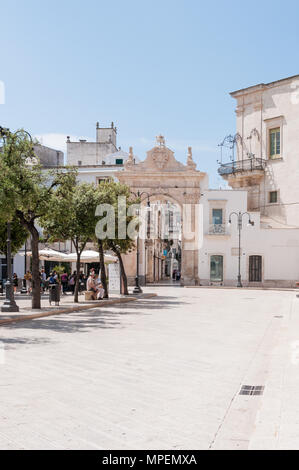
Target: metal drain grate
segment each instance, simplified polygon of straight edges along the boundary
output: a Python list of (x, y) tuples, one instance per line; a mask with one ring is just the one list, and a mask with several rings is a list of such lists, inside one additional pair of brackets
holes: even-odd
[(264, 391), (265, 386), (257, 386), (243, 385), (240, 390), (239, 395), (262, 395)]

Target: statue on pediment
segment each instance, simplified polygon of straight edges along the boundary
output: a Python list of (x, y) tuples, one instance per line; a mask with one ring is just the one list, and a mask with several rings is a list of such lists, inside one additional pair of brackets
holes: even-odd
[(126, 169), (129, 169), (133, 167), (134, 163), (133, 147), (129, 147), (129, 155), (127, 160), (124, 165)]
[(188, 148), (187, 165), (188, 169), (195, 170), (196, 168), (196, 164), (193, 160), (192, 151), (192, 147), (188, 147)]
[(162, 147), (165, 147), (165, 140), (164, 135), (163, 137), (160, 133), (160, 135), (156, 137), (156, 140), (158, 144)]

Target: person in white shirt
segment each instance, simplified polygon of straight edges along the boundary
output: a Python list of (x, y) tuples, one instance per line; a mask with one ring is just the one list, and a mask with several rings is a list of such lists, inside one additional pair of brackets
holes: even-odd
[(97, 298), (98, 300), (102, 300), (104, 295), (104, 290), (100, 279), (98, 274), (96, 274), (95, 277), (95, 283), (97, 291)]

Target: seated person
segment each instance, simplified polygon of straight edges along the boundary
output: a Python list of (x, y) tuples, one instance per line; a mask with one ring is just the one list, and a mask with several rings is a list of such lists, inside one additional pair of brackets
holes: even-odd
[(93, 273), (90, 273), (90, 275), (87, 281), (87, 291), (92, 292), (93, 294), (92, 298), (94, 299), (92, 300), (100, 300), (102, 299), (104, 294), (104, 290), (98, 280), (98, 276)]

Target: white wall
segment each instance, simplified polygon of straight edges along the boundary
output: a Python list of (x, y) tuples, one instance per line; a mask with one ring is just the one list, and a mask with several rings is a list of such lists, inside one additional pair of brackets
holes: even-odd
[[(248, 264), (250, 255), (261, 255), (263, 259), (263, 280), (262, 285), (276, 286), (280, 287), (294, 286), (299, 279), (299, 229), (270, 229), (260, 228), (260, 212), (253, 212), (249, 214), (255, 225), (247, 227), (247, 215), (243, 219), (243, 227), (241, 233), (241, 274), (244, 284), (248, 284)], [(203, 205), (203, 244), (199, 251), (199, 276), (201, 284), (206, 285), (210, 283), (210, 255), (224, 255), (224, 285), (236, 285), (238, 270), (238, 258), (237, 254), (238, 240), (237, 220), (236, 216), (232, 216), (232, 225), (226, 228), (227, 235), (208, 235), (210, 219), (210, 206), (213, 207), (214, 201), (222, 201), (225, 206), (225, 222), (226, 224), (232, 211), (246, 212), (247, 196), (246, 191), (220, 191), (207, 191), (200, 201)], [(232, 256), (232, 247), (236, 254)]]
[[(17, 274), (19, 278), (23, 278), (24, 274), (25, 258), (24, 256), (18, 254), (14, 257), (13, 264), (13, 273), (15, 273)], [(29, 270), (29, 267), (28, 268)]]
[(122, 170), (122, 168), (114, 168), (116, 169), (108, 168), (84, 169), (82, 168), (83, 169), (78, 168), (78, 173), (77, 177), (78, 181), (86, 183), (92, 183), (96, 184), (98, 178), (110, 178), (114, 180), (117, 180), (116, 176), (116, 172)]
[(67, 142), (67, 165), (78, 165), (80, 160), (82, 165), (101, 165), (103, 160), (105, 160), (105, 156), (115, 152), (116, 148), (112, 143), (108, 144), (93, 142)]

